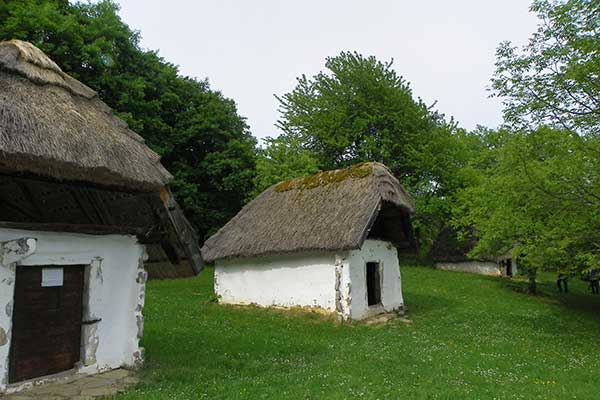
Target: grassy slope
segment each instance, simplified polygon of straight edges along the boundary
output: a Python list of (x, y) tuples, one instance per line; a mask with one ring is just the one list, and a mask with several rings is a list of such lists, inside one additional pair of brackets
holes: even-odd
[(600, 300), (588, 294), (583, 283), (571, 281), (572, 293), (564, 297), (555, 293), (553, 284), (548, 280), (540, 286), (545, 295), (533, 297), (520, 293), (523, 283), (500, 279), (414, 267), (403, 267), (404, 299), (409, 308), (410, 325), (398, 321), (382, 326), (366, 326), (360, 323), (339, 324), (317, 314), (220, 305), (208, 302), (212, 292), (212, 269), (191, 280), (153, 281), (148, 284), (144, 346), (147, 350), (147, 363), (144, 372), (144, 383), (118, 399), (336, 399), (357, 398), (380, 399), (587, 399), (600, 398)]

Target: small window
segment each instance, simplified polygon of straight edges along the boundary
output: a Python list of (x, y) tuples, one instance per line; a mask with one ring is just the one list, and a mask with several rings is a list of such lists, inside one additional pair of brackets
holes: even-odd
[(376, 262), (370, 262), (366, 264), (367, 295), (368, 306), (373, 306), (381, 303), (381, 281), (380, 264)]

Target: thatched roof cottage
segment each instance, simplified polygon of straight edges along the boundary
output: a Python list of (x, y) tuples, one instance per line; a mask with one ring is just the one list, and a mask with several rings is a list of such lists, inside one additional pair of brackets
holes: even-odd
[(198, 273), (203, 266), (195, 234), (167, 188), (172, 176), (160, 165), (159, 157), (146, 146), (142, 138), (130, 130), (91, 89), (65, 73), (41, 51), (29, 43), (14, 40), (0, 43), (0, 310), (0, 392), (18, 390), (24, 381), (33, 381), (67, 370), (89, 373), (125, 366), (136, 366), (142, 361), (142, 351), (138, 343), (143, 331), (143, 310), (146, 275), (144, 268), (146, 246), (161, 247), (174, 263), (185, 257)]
[(512, 256), (510, 252), (501, 257), (491, 257), (493, 256), (473, 258), (468, 255), (473, 250), (477, 243), (477, 239), (474, 234), (464, 238), (459, 238), (458, 233), (451, 227), (447, 226), (440, 231), (432, 246), (429, 255), (434, 264), (437, 269), (460, 272), (466, 272), (484, 275), (497, 276), (504, 276), (511, 277), (517, 274), (517, 262)]
[(202, 249), (203, 259), (215, 263), (215, 291), (223, 303), (316, 307), (338, 313), (342, 318), (361, 319), (375, 314), (401, 308), (403, 303), (398, 252), (408, 252), (415, 248), (410, 216), (414, 211), (414, 203), (411, 197), (384, 165), (377, 163), (364, 163), (345, 169), (323, 172), (316, 175), (283, 182), (269, 188), (246, 206), (228, 223), (206, 242)]

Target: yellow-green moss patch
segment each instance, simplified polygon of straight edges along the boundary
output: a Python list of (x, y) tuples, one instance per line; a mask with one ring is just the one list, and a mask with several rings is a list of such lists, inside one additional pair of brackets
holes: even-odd
[(336, 170), (326, 171), (313, 175), (294, 179), (280, 183), (273, 189), (277, 192), (284, 192), (290, 190), (301, 190), (310, 189), (334, 183), (341, 182), (349, 178), (363, 178), (370, 175), (373, 169), (373, 162), (364, 162), (347, 168)]

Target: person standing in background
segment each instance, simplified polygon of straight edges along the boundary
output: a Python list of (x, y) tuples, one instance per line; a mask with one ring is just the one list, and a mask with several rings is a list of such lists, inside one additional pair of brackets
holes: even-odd
[(594, 269), (589, 272), (589, 279), (590, 285), (592, 292), (592, 294), (600, 294), (600, 270), (596, 269)]
[(567, 268), (565, 267), (560, 267), (558, 273), (557, 281), (557, 285), (559, 292), (569, 293), (568, 292), (568, 282), (569, 272)]

